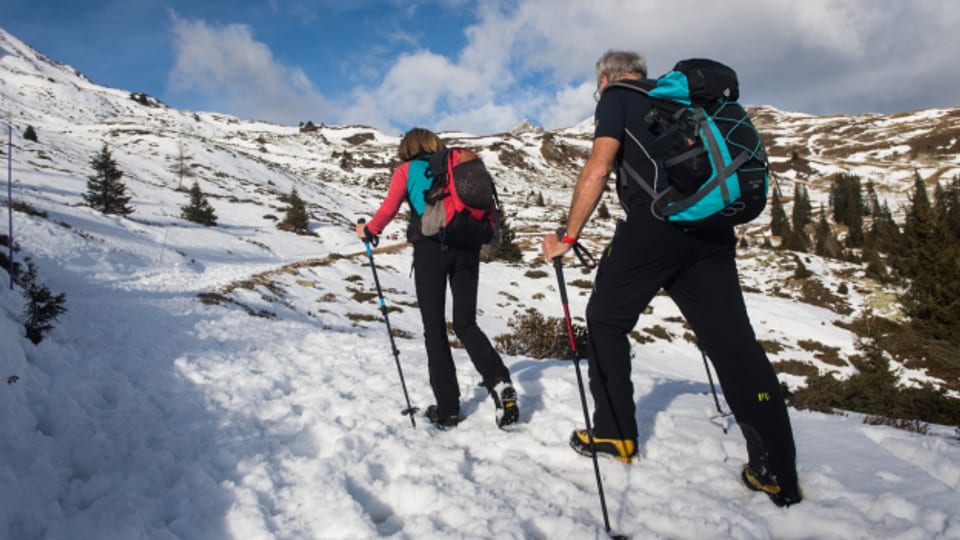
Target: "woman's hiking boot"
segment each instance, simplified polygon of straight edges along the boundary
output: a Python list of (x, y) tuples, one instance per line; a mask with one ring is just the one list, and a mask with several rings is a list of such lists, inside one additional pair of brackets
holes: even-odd
[(507, 381), (500, 381), (494, 385), (489, 392), (494, 401), (496, 409), (496, 423), (500, 428), (516, 423), (519, 418), (518, 396), (516, 391), (511, 382)]
[(743, 467), (741, 477), (743, 482), (750, 490), (765, 492), (778, 507), (786, 507), (801, 502), (804, 496), (798, 484), (786, 485), (779, 484), (775, 476), (771, 474), (767, 466), (752, 466), (748, 464)]
[(459, 415), (453, 415), (441, 416), (436, 405), (431, 405), (426, 408), (425, 415), (426, 419), (434, 426), (441, 430), (446, 430), (451, 429), (457, 426), (459, 422)]
[[(625, 463), (631, 463), (636, 456), (637, 450), (637, 441), (634, 439), (614, 439), (593, 437), (596, 456), (612, 458)], [(591, 449), (590, 442), (587, 430), (582, 429), (573, 431), (571, 436), (570, 443), (571, 448), (580, 454), (589, 457), (594, 455)]]

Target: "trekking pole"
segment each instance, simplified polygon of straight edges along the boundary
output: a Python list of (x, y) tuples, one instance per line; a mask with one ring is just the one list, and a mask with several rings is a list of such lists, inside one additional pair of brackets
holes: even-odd
[(12, 122), (10, 122), (8, 116), (8, 151), (7, 155), (8, 173), (8, 208), (9, 230), (8, 242), (9, 254), (9, 275), (10, 279), (9, 284), (10, 290), (13, 290), (14, 282), (14, 243), (13, 222), (12, 179)]
[[(396, 346), (385, 303), (375, 264), (371, 247), (371, 243), (375, 245), (379, 242), (378, 237), (374, 235), (369, 235), (364, 241), (379, 299), (380, 308), (386, 323), (387, 330), (401, 385), (406, 402), (407, 408), (400, 412), (404, 415), (409, 415), (412, 426), (416, 427), (414, 415), (419, 410), (411, 405), (399, 359), (399, 351)], [(362, 218), (357, 222), (362, 225), (366, 221)]]
[(626, 536), (614, 534), (611, 530), (598, 462), (590, 417), (586, 400), (582, 376), (579, 364), (580, 358), (576, 348), (575, 338), (570, 315), (566, 288), (563, 273), (561, 257), (556, 257), (553, 261), (558, 283), (569, 340), (572, 358), (574, 363), (580, 397), (592, 458), (593, 465), (596, 478), (605, 530), (610, 537), (615, 540), (626, 539)]
[[(713, 398), (720, 418), (728, 416), (733, 413), (724, 413), (721, 407), (715, 387), (705, 351), (697, 344), (702, 356), (710, 387)], [(728, 431), (725, 423), (721, 427), (725, 435)]]

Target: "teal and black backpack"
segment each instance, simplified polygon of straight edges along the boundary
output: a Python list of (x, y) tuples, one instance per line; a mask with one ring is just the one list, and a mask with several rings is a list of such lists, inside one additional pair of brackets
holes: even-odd
[[(765, 208), (768, 185), (768, 159), (759, 134), (744, 109), (737, 101), (739, 94), (737, 76), (733, 69), (713, 60), (689, 59), (677, 63), (671, 71), (658, 78), (654, 86), (638, 81), (618, 81), (607, 86), (629, 88), (647, 95), (653, 104), (645, 120), (646, 135), (633, 133), (628, 128), (620, 174), (621, 180), (633, 179), (651, 198), (651, 212), (658, 218), (688, 229), (714, 229), (745, 223), (757, 217)], [(640, 167), (639, 160), (652, 160), (662, 166)], [(651, 179), (638, 174), (637, 170), (655, 170)], [(656, 177), (665, 171), (666, 179)]]

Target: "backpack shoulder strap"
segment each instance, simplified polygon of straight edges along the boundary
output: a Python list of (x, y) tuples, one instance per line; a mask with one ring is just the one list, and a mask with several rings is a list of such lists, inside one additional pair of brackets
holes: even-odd
[(627, 88), (641, 93), (645, 95), (649, 95), (649, 92), (654, 88), (655, 84), (648, 80), (626, 79), (623, 79), (609, 83), (605, 86), (603, 92), (605, 92), (611, 88)]
[(449, 164), (448, 163), (451, 156), (452, 149), (444, 149), (429, 156), (429, 170), (432, 176), (433, 182), (431, 189), (442, 186), (447, 182)]

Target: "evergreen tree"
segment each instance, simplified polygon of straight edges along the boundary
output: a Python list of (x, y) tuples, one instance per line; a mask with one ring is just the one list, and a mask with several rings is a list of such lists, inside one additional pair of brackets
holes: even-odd
[(876, 191), (875, 184), (871, 181), (867, 181), (867, 195), (865, 203), (865, 216), (876, 216), (879, 211), (881, 206), (880, 204), (879, 197)]
[(34, 142), (38, 142), (38, 138), (35, 130), (32, 125), (28, 125), (26, 129), (24, 130), (23, 134), (23, 138)]
[(841, 173), (835, 176), (831, 185), (830, 204), (835, 223), (846, 225), (848, 229), (848, 237), (847, 242), (850, 247), (861, 247), (864, 240), (863, 231), (864, 204), (860, 179), (857, 175)]
[(891, 278), (886, 266), (876, 246), (865, 246), (863, 253), (863, 262), (865, 266), (865, 272), (868, 277), (871, 277), (881, 282), (889, 282)]
[(505, 214), (501, 217), (499, 233), (499, 240), (494, 257), (494, 259), (501, 260), (507, 262), (518, 262), (522, 261), (522, 252), (516, 244), (515, 232), (513, 230), (509, 220)]
[(202, 192), (197, 181), (194, 181), (190, 190), (189, 189), (190, 200), (189, 204), (183, 206), (181, 217), (189, 221), (207, 226), (215, 226), (217, 223), (217, 217), (214, 209), (210, 204), (205, 196)]
[(790, 230), (789, 234), (783, 241), (782, 248), (790, 251), (807, 252), (810, 247), (810, 239), (806, 232), (802, 229), (794, 229), (796, 228)]
[(914, 191), (904, 227), (902, 249), (894, 259), (898, 273), (909, 280), (909, 286), (901, 298), (905, 311), (918, 331), (935, 339), (960, 342), (960, 319), (956, 315), (960, 310), (960, 250), (938, 217), (928, 198), (924, 181), (918, 172), (915, 180)]
[(771, 204), (771, 220), (770, 224), (771, 234), (780, 237), (785, 240), (790, 234), (790, 224), (787, 218), (783, 205), (778, 186), (774, 186)]
[(938, 182), (937, 188), (936, 201), (936, 207), (939, 218), (943, 225), (954, 240), (960, 240), (960, 176), (956, 177), (943, 188)]
[(891, 253), (895, 251), (900, 244), (900, 230), (892, 215), (891, 211), (888, 204), (885, 202), (879, 206), (875, 206), (877, 209), (874, 213), (868, 233), (866, 236), (865, 247), (873, 249), (881, 253)]
[(53, 329), (54, 323), (67, 310), (64, 306), (66, 299), (65, 293), (54, 295), (48, 287), (37, 282), (37, 273), (35, 265), (28, 258), (25, 259), (27, 270), (17, 277), (17, 281), (22, 287), (22, 293), (27, 302), (23, 314), (26, 337), (35, 344), (39, 344), (46, 333)]
[(865, 235), (863, 254), (863, 261), (866, 265), (867, 275), (884, 282), (891, 281), (892, 277), (881, 253), (890, 253), (899, 247), (900, 239), (900, 231), (886, 202), (881, 205), (874, 191), (869, 198), (872, 217), (869, 229)]
[(307, 233), (309, 224), (309, 215), (306, 209), (306, 204), (299, 196), (296, 188), (293, 188), (291, 194), (284, 199), (288, 206), (285, 210), (285, 217), (278, 227), (284, 230), (291, 231), (300, 234)]
[(795, 184), (794, 199), (792, 213), (792, 227), (788, 228), (787, 234), (783, 239), (783, 248), (793, 251), (799, 251), (804, 252), (809, 251), (811, 244), (810, 239), (806, 231), (806, 226), (812, 222), (811, 217), (811, 211), (809, 197), (805, 187), (798, 183)]
[(815, 231), (815, 253), (818, 255), (835, 259), (839, 259), (842, 252), (841, 246), (834, 235), (830, 224), (827, 219), (827, 213), (824, 207), (821, 205), (819, 216)]
[(181, 140), (178, 144), (178, 153), (174, 158), (169, 170), (178, 177), (178, 183), (177, 190), (181, 190), (184, 178), (193, 178), (196, 174), (192, 167), (191, 161), (194, 157), (188, 154), (184, 143)]
[(873, 182), (868, 180), (867, 187), (867, 195), (865, 203), (865, 215), (871, 217), (870, 225), (865, 232), (864, 243), (865, 251), (870, 250), (877, 251), (879, 247), (878, 243), (880, 239), (879, 232), (884, 218), (883, 214), (883, 210)]
[(607, 206), (603, 200), (598, 207), (597, 214), (598, 218), (603, 219), (610, 219), (611, 215)]
[(898, 270), (903, 277), (910, 279), (919, 274), (927, 271), (929, 267), (921, 260), (930, 245), (938, 243), (938, 239), (940, 230), (933, 207), (927, 193), (925, 182), (918, 172), (915, 177), (914, 189), (906, 215), (903, 231), (903, 237), (896, 255)]
[(808, 192), (806, 187), (799, 183), (795, 183), (794, 199), (792, 213), (792, 223), (794, 231), (798, 229), (802, 230), (808, 225), (813, 223), (812, 216), (812, 210)]
[(124, 216), (133, 212), (133, 208), (127, 205), (131, 198), (126, 192), (126, 186), (121, 180), (123, 173), (118, 167), (105, 142), (102, 148), (91, 160), (90, 164), (96, 174), (88, 177), (87, 190), (83, 197), (89, 206), (106, 214), (115, 214)]

